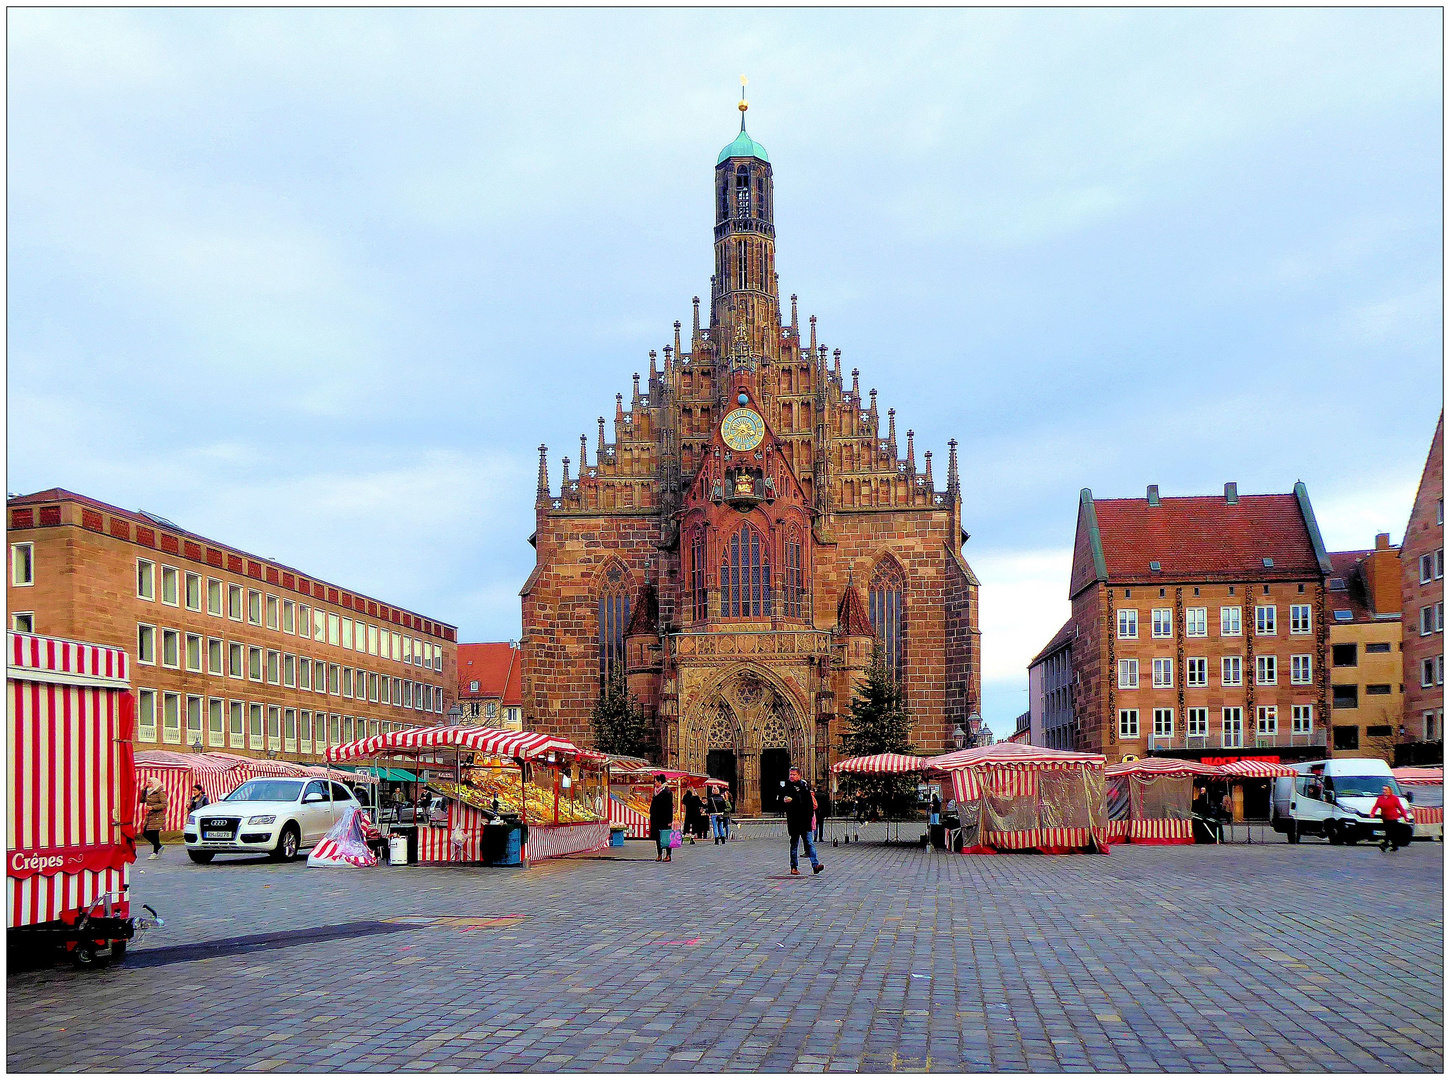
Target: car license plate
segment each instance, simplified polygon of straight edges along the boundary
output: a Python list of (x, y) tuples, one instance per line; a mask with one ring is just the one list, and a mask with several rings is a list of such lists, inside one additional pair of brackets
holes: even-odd
[(205, 830), (203, 833), (203, 838), (209, 840), (231, 839), (231, 832), (228, 830)]

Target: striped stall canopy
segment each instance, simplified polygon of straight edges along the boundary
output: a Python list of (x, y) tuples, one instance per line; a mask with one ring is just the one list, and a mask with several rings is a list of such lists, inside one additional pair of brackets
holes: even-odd
[(1195, 776), (1214, 777), (1219, 775), (1219, 767), (1206, 765), (1196, 761), (1181, 759), (1154, 757), (1130, 761), (1126, 761), (1107, 766), (1104, 771), (1106, 776), (1111, 777), (1127, 775), (1152, 776)]
[(897, 774), (923, 771), (930, 767), (929, 759), (912, 755), (888, 753), (855, 757), (839, 762), (832, 767), (831, 771), (837, 773), (872, 774)]
[(483, 727), (439, 726), (390, 732), (328, 748), (326, 754), (328, 761), (339, 762), (385, 755), (392, 751), (413, 751), (437, 748), (452, 748), (503, 757), (538, 759), (550, 754), (575, 755), (580, 749), (569, 741), (556, 736)]
[(97, 678), (125, 683), (129, 682), (129, 658), (124, 650), (98, 645), (11, 631), (8, 635), (10, 648), (9, 665), (16, 668), (56, 675), (81, 677), (87, 681)]
[(929, 766), (934, 770), (947, 771), (962, 768), (998, 768), (1013, 767), (1031, 769), (1054, 769), (1084, 767), (1103, 767), (1107, 761), (1103, 755), (1059, 750), (1023, 744), (1009, 743), (997, 743), (989, 746), (963, 750), (928, 759)]
[(1225, 779), (1268, 779), (1287, 776), (1292, 777), (1298, 774), (1295, 766), (1258, 760), (1241, 759), (1218, 767), (1218, 777)]
[(1395, 779), (1400, 785), (1444, 785), (1443, 767), (1402, 767), (1391, 770)]

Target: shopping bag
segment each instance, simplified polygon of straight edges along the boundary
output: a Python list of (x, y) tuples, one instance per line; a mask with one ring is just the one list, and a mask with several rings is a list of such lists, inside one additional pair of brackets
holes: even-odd
[(682, 834), (681, 830), (675, 829), (669, 831), (666, 846), (669, 848), (677, 848), (681, 846), (682, 842)]

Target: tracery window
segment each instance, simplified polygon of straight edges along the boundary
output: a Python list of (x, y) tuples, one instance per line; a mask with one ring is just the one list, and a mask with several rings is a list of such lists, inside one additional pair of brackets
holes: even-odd
[(705, 565), (706, 557), (705, 537), (702, 531), (696, 531), (691, 540), (690, 569), (690, 590), (692, 598), (693, 618), (698, 621), (708, 617), (708, 597), (706, 585)]
[(787, 534), (785, 544), (785, 554), (784, 613), (786, 617), (801, 618), (804, 599), (804, 578), (802, 560), (802, 543), (799, 531), (795, 526), (791, 526)]
[(887, 560), (877, 567), (870, 583), (868, 609), (871, 626), (884, 651), (887, 670), (895, 681), (900, 683), (904, 677), (906, 621), (904, 607), (905, 577), (900, 568), (893, 560)]
[(736, 217), (741, 218), (749, 218), (751, 207), (751, 187), (749, 175), (745, 167), (741, 166), (737, 169), (736, 180)]
[(742, 525), (726, 544), (722, 555), (720, 588), (722, 617), (751, 618), (771, 615), (770, 563), (766, 545), (760, 533), (747, 523)]
[(625, 655), (624, 636), (630, 614), (630, 602), (627, 577), (622, 567), (617, 564), (610, 566), (605, 576), (605, 584), (598, 601), (599, 665), (599, 677), (602, 686), (607, 681), (616, 664), (623, 664)]

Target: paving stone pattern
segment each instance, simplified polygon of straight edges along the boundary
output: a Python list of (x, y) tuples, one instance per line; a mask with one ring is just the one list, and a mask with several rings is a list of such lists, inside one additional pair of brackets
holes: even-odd
[[(1421, 843), (1392, 856), (1364, 846), (1116, 847), (1109, 856), (966, 856), (868, 844), (822, 849), (826, 873), (789, 879), (784, 845), (762, 840), (682, 848), (670, 866), (655, 864), (652, 845), (632, 842), (622, 853), (555, 861), (524, 870), (445, 868), (319, 869), (246, 860), (192, 866), (178, 847), (137, 865), (134, 893), (168, 919), (132, 953), (140, 963), (80, 974), (64, 966), (11, 973), (7, 982), (9, 1070), (440, 1071), (882, 1071), (911, 1070), (1442, 1071), (1443, 1067), (1443, 848)], [(164, 950), (234, 937), (400, 919), (404, 930), (197, 959), (197, 949)]]

